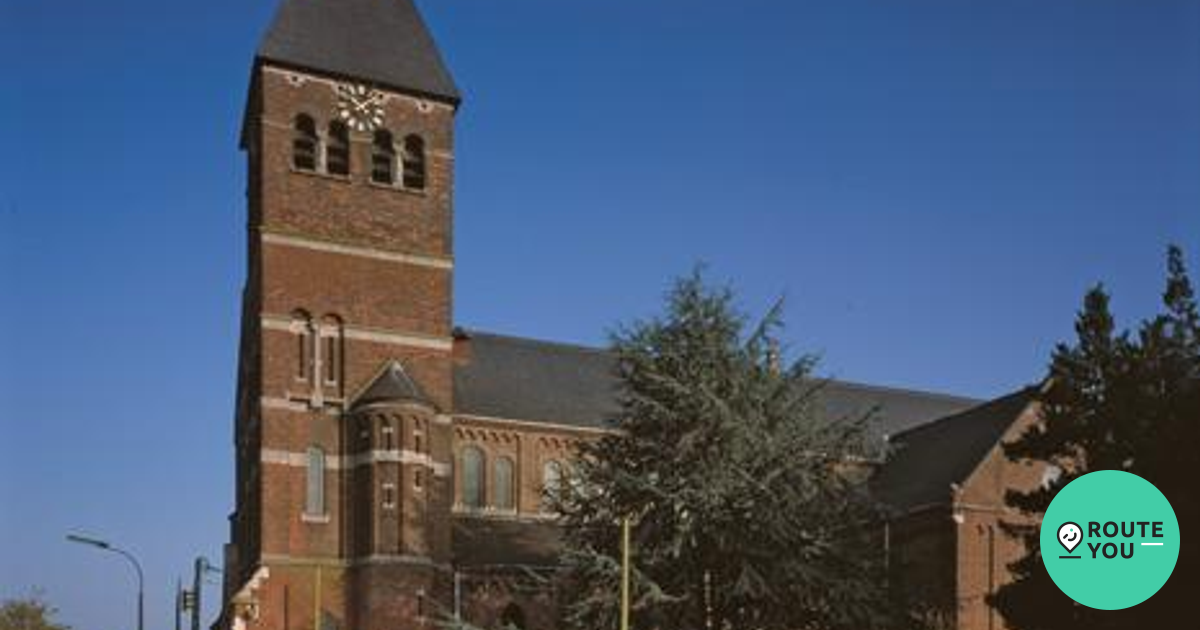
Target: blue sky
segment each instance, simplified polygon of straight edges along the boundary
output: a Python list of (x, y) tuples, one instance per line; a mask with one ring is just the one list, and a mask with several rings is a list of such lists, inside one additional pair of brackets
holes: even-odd
[[(1039, 378), (1054, 342), (1070, 337), (1073, 312), (1088, 285), (1105, 280), (1124, 322), (1155, 309), (1167, 242), (1184, 244), (1194, 268), (1200, 261), (1200, 6), (1194, 2), (838, 2), (655, 0), (426, 0), (421, 4), (466, 98), (458, 120), (456, 321), (469, 327), (569, 341), (600, 344), (614, 324), (654, 313), (669, 279), (706, 260), (715, 279), (733, 283), (752, 312), (786, 294), (793, 348), (820, 352), (825, 372), (847, 379), (988, 397)], [(0, 598), (41, 586), (78, 630), (118, 630), (132, 625), (132, 580), (118, 559), (62, 542), (67, 530), (106, 535), (138, 551), (147, 567), (147, 627), (170, 628), (171, 587), (198, 553), (219, 561), (232, 499), (232, 399), (244, 236), (244, 165), (235, 143), (252, 53), (275, 0), (110, 1), (8, 0), (0, 6), (0, 132)]]

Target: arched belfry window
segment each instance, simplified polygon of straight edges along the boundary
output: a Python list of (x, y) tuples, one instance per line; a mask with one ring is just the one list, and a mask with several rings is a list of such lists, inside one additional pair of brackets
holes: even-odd
[(424, 190), (426, 186), (426, 160), (424, 139), (416, 135), (409, 135), (404, 138), (403, 149), (403, 187), (412, 190)]
[(315, 446), (308, 448), (307, 455), (306, 486), (306, 494), (305, 513), (311, 516), (323, 516), (325, 512), (325, 453), (321, 448)]
[(350, 169), (350, 154), (349, 129), (345, 123), (336, 120), (329, 123), (328, 134), (326, 141), (326, 172), (333, 175), (349, 175)]
[(390, 185), (396, 182), (396, 154), (392, 134), (386, 130), (377, 130), (374, 136), (372, 152), (372, 182)]
[(552, 511), (556, 500), (561, 492), (563, 484), (563, 469), (561, 464), (555, 460), (550, 460), (543, 465), (542, 486), (542, 511), (547, 512)]
[(473, 446), (465, 446), (462, 451), (461, 457), (462, 463), (462, 503), (465, 507), (475, 509), (482, 508), (484, 504), (484, 456), (482, 450)]
[(292, 162), (294, 168), (307, 171), (317, 171), (317, 161), (319, 142), (315, 121), (309, 116), (305, 114), (296, 115), (293, 127)]
[(507, 457), (500, 457), (494, 462), (493, 487), (494, 507), (501, 510), (513, 510), (515, 506), (513, 487), (514, 475), (514, 467), (513, 460)]

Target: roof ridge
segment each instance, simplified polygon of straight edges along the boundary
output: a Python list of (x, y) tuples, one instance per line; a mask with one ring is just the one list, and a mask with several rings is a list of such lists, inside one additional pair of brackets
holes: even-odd
[(857, 389), (885, 393), (890, 393), (906, 395), (918, 395), (936, 398), (951, 402), (972, 403), (974, 407), (990, 400), (924, 389), (919, 389), (887, 385), (879, 385), (841, 379), (831, 376), (819, 377), (831, 383)]
[(566, 342), (518, 336), (513, 334), (488, 332), (459, 326), (460, 331), (469, 339), (476, 336), (487, 337), (503, 341), (521, 343), (521, 344), (553, 348), (571, 350), (576, 352), (614, 356), (612, 351), (605, 348), (585, 345), (577, 342)]
[(983, 409), (991, 409), (1009, 403), (1022, 396), (1028, 396), (1032, 402), (1032, 395), (1039, 388), (1035, 385), (1028, 385), (993, 399), (983, 401), (967, 409), (932, 420), (906, 429), (891, 436), (893, 440), (901, 436), (912, 435), (943, 426), (947, 423), (968, 415), (974, 414)]
[[(916, 395), (956, 403), (968, 403), (974, 407), (992, 400), (931, 390), (885, 385), (870, 384), (859, 381), (846, 380), (831, 376), (814, 375), (815, 379), (828, 382), (829, 384), (866, 391), (904, 395)], [(576, 342), (566, 342), (528, 337), (507, 333), (498, 333), (460, 326), (456, 329), (469, 339), (474, 336), (486, 337), (503, 341), (550, 348), (571, 350), (577, 352), (615, 356), (614, 351), (601, 347), (591, 346)]]

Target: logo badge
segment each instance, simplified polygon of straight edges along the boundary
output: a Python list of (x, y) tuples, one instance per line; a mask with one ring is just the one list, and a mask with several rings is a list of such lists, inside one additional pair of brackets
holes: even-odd
[(1153, 596), (1169, 579), (1177, 560), (1181, 542), (1178, 522), (1169, 501), (1153, 484), (1138, 476), (1124, 471), (1108, 470), (1086, 474), (1074, 480), (1058, 492), (1045, 513), (1040, 532), (1042, 559), (1054, 583), (1076, 602), (1096, 609), (1115, 610), (1132, 607)]

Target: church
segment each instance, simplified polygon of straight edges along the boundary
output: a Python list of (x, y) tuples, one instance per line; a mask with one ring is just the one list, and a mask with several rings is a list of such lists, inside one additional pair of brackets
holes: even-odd
[[(434, 628), (455, 617), (478, 627), (558, 628), (558, 604), (549, 574), (557, 567), (558, 528), (542, 497), (567, 474), (576, 445), (612, 430), (604, 423), (615, 407), (614, 360), (605, 350), (463, 329), (453, 323), (454, 126), (461, 95), (412, 0), (283, 0), (254, 57), (240, 138), (248, 169), (246, 256), (235, 416), (236, 508), (230, 516), (220, 630), (390, 630)], [(990, 402), (834, 380), (822, 393), (826, 412), (841, 416), (876, 410), (880, 452), (871, 486), (890, 509), (881, 547), (895, 591), (922, 604), (948, 628), (990, 630), (1004, 625), (986, 602), (1021, 549), (1001, 533), (999, 523), (1014, 517), (1003, 504), (1004, 490), (1041, 483), (1044, 470), (1005, 459), (1001, 446), (1036, 418), (1035, 391), (1025, 390)]]

